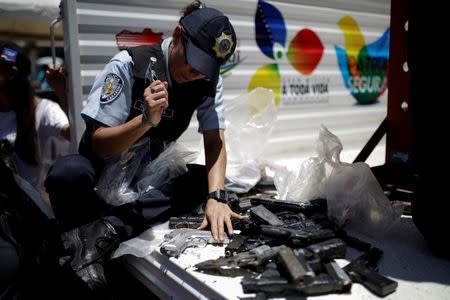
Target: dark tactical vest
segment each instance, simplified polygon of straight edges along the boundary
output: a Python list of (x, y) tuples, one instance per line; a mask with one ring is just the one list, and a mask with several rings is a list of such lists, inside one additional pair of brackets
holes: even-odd
[[(193, 114), (197, 107), (209, 97), (215, 97), (215, 86), (210, 82), (203, 80), (198, 80), (178, 85), (172, 81), (172, 87), (168, 88), (169, 100), (169, 106), (162, 115), (162, 119), (158, 126), (150, 129), (142, 138), (149, 137), (150, 139), (151, 158), (155, 159), (163, 149), (165, 144), (174, 141), (181, 136), (188, 127)], [(156, 45), (134, 47), (127, 49), (134, 63), (134, 84), (132, 90), (132, 103), (127, 122), (138, 115), (142, 114), (141, 108), (143, 104), (143, 94), (146, 87), (145, 76), (150, 62), (150, 58), (154, 57), (157, 59), (152, 68), (155, 72), (159, 80), (166, 81), (168, 74), (165, 73), (165, 62), (160, 44)], [(97, 170), (102, 168), (99, 158), (96, 158), (92, 151), (88, 151), (90, 147), (85, 147), (92, 142), (86, 136), (87, 128), (80, 145), (80, 153), (89, 158)]]

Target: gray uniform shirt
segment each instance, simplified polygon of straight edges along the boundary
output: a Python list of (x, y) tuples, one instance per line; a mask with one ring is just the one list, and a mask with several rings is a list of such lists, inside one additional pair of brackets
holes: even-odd
[[(81, 114), (86, 123), (90, 123), (95, 120), (108, 126), (113, 127), (125, 123), (131, 110), (132, 100), (132, 88), (134, 83), (133, 70), (133, 62), (131, 57), (127, 51), (122, 51), (115, 55), (96, 78), (94, 84), (88, 97), (88, 101)], [(216, 96), (205, 101), (197, 108), (197, 118), (199, 122), (199, 132), (202, 132), (215, 129), (225, 129), (222, 79), (219, 75), (219, 79), (216, 88)], [(168, 50), (171, 38), (163, 40), (162, 47), (162, 51), (164, 56), (167, 76), (170, 87), (172, 82), (170, 76), (168, 61)]]

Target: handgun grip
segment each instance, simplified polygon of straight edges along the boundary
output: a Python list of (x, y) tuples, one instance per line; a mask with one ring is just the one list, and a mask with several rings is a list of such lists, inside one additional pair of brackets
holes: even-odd
[(375, 270), (358, 265), (355, 265), (351, 270), (347, 270), (348, 275), (349, 274), (353, 281), (360, 283), (368, 289), (377, 295), (383, 297), (395, 291), (398, 285), (398, 283), (376, 272)]
[(175, 230), (172, 233), (165, 235), (166, 242), (161, 246), (161, 251), (165, 254), (169, 256), (177, 257), (185, 250), (188, 245), (188, 240), (187, 242), (188, 237), (186, 233), (174, 234)]
[(292, 288), (287, 279), (282, 277), (266, 278), (262, 277), (257, 279), (250, 277), (244, 277), (241, 282), (244, 293), (257, 293), (262, 292), (269, 293), (280, 292), (288, 290)]
[(281, 249), (280, 249), (278, 253), (279, 257), (279, 261), (286, 271), (287, 275), (288, 275), (292, 282), (297, 282), (301, 281), (306, 282), (311, 282), (315, 276), (314, 272), (311, 268), (306, 261), (304, 257), (301, 253), (295, 255), (291, 248), (286, 247)]
[(232, 256), (240, 252), (241, 252), (242, 248), (246, 248), (244, 244), (247, 239), (247, 237), (243, 235), (235, 234), (237, 235), (234, 235), (228, 245), (226, 246), (225, 251), (225, 256), (227, 257)]
[(269, 210), (262, 205), (258, 205), (258, 206), (250, 208), (250, 215), (252, 219), (255, 219), (263, 224), (265, 224), (279, 226), (285, 225), (283, 221), (282, 221), (274, 214)]

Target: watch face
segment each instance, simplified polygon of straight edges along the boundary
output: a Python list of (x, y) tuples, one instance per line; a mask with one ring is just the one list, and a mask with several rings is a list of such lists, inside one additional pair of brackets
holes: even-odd
[(209, 194), (209, 198), (212, 198), (217, 200), (221, 202), (227, 203), (228, 201), (228, 193), (224, 190), (219, 189)]

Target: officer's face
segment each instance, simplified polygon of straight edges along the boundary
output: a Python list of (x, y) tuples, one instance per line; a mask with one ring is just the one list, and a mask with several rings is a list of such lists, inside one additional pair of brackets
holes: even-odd
[(183, 83), (200, 79), (206, 77), (201, 73), (192, 68), (186, 61), (185, 52), (185, 44), (182, 37), (180, 29), (179, 34), (175, 33), (170, 47), (171, 49), (169, 56), (169, 67), (172, 79), (173, 79), (178, 83)]

